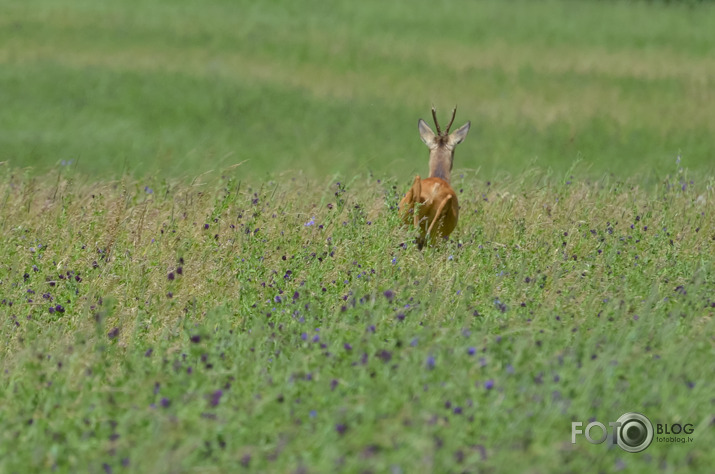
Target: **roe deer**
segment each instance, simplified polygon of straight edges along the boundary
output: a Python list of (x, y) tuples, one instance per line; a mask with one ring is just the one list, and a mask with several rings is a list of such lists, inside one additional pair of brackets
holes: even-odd
[(425, 243), (434, 244), (438, 236), (446, 239), (457, 225), (459, 208), (457, 197), (450, 184), (450, 180), (455, 147), (465, 139), (470, 127), (470, 121), (449, 135), (449, 130), (455, 118), (456, 110), (456, 105), (452, 112), (452, 117), (446, 129), (443, 133), (438, 123), (435, 108), (432, 106), (432, 114), (436, 128), (437, 134), (433, 132), (423, 119), (419, 119), (418, 128), (422, 141), (430, 148), (429, 169), (429, 177), (422, 180), (418, 174), (415, 178), (413, 185), (400, 202), (399, 209), (404, 224), (408, 226), (412, 224), (419, 229), (419, 235), (417, 239), (418, 248), (421, 249)]

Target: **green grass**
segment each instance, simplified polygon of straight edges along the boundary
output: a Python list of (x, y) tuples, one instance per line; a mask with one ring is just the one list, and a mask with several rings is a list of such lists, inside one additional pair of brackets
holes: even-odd
[[(649, 192), (629, 181), (606, 178), (596, 181), (572, 180), (534, 170), (510, 181), (487, 183), (470, 175), (455, 179), (463, 215), (450, 243), (418, 252), (409, 231), (401, 228), (394, 208), (400, 195), (395, 180), (358, 175), (348, 182), (281, 180), (250, 188), (234, 169), (209, 182), (134, 181), (129, 179), (87, 185), (72, 171), (37, 177), (8, 176), (0, 185), (2, 201), (0, 277), (3, 345), (0, 411), (3, 473), (57, 469), (61, 472), (97, 472), (106, 464), (117, 472), (270, 471), (349, 472), (370, 471), (608, 472), (624, 465), (634, 472), (707, 472), (713, 464), (712, 391), (715, 225), (712, 213), (713, 181), (692, 180), (682, 168)], [(613, 421), (627, 411), (643, 412), (655, 423), (693, 423), (693, 444), (654, 443), (645, 453), (633, 454), (584, 441), (570, 444), (571, 421)]]
[(245, 174), (260, 178), (269, 173), (301, 169), (313, 177), (325, 176), (325, 171), (351, 173), (369, 170), (404, 178), (423, 168), (423, 150), (415, 132), (417, 118), (428, 116), (432, 102), (444, 113), (458, 103), (458, 121), (472, 120), (474, 127), (457, 160), (463, 169), (479, 169), (489, 176), (505, 172), (517, 174), (533, 162), (544, 168), (564, 169), (580, 157), (591, 174), (667, 173), (678, 153), (687, 158), (691, 169), (713, 173), (714, 100), (713, 96), (715, 11), (710, 4), (697, 7), (631, 2), (413, 2), (323, 2), (135, 1), (116, 2), (36, 0), (0, 3), (0, 161), (45, 172), (65, 159), (87, 173), (110, 178), (121, 172), (189, 176), (243, 161)]
[[(711, 472), (713, 464), (713, 384), (715, 289), (714, 145), (715, 11), (711, 5), (628, 2), (523, 1), (303, 2), (33, 0), (0, 2), (0, 412), (0, 472), (614, 472)], [(457, 126), (471, 119), (471, 133), (457, 151), (452, 181), (461, 206), (460, 222), (449, 243), (418, 251), (411, 230), (400, 227), (396, 206), (415, 173), (426, 173), (428, 152), (417, 136), (417, 118), (427, 118), (433, 102), (444, 117), (457, 102)], [(643, 412), (655, 424), (693, 424), (692, 443), (655, 442), (641, 454), (570, 438), (572, 421), (609, 423), (628, 411)]]

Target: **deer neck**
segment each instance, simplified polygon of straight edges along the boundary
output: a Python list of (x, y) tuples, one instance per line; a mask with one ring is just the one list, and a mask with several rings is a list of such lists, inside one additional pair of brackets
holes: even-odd
[(429, 172), (429, 177), (441, 178), (449, 184), (450, 183), (453, 158), (452, 151), (444, 147), (440, 146), (430, 151)]

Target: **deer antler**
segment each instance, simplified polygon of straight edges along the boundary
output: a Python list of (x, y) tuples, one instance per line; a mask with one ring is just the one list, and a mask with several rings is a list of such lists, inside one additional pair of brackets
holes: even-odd
[(451, 119), (443, 134), (441, 130), (437, 119), (435, 107), (432, 105), (432, 114), (433, 118), (436, 128), (438, 136), (447, 136), (455, 118), (457, 106), (453, 109)]
[(436, 127), (438, 137), (442, 135), (439, 124), (437, 119), (435, 107), (433, 105), (432, 107), (432, 114), (434, 122)]
[(452, 112), (452, 116), (450, 121), (446, 128), (445, 135), (448, 135), (449, 133), (450, 128), (455, 118), (457, 108), (456, 104)]

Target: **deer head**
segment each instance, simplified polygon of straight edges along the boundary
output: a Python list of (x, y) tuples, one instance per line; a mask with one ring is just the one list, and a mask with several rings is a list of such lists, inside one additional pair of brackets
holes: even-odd
[(457, 107), (453, 108), (451, 119), (444, 132), (440, 128), (437, 118), (435, 109), (433, 105), (432, 110), (432, 114), (436, 128), (437, 134), (434, 133), (424, 120), (420, 119), (418, 123), (418, 127), (421, 139), (427, 145), (430, 150), (429, 169), (429, 177), (438, 177), (450, 184), (451, 173), (455, 147), (465, 139), (470, 127), (470, 121), (450, 134), (449, 133), (450, 128), (454, 120)]

